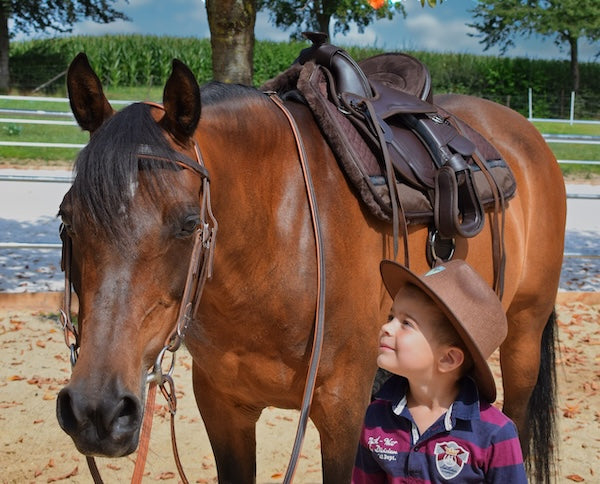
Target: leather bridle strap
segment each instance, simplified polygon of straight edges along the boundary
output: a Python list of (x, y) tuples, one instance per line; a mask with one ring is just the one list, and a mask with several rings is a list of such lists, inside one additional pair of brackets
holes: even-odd
[[(184, 483), (188, 483), (177, 450), (174, 421), (176, 409), (176, 398), (172, 376), (175, 360), (175, 352), (182, 344), (187, 325), (197, 310), (206, 280), (211, 278), (217, 229), (218, 225), (212, 211), (210, 192), (210, 179), (197, 144), (194, 143), (196, 161), (178, 152), (166, 155), (154, 150), (149, 145), (139, 145), (137, 154), (139, 158), (174, 163), (185, 169), (189, 169), (202, 178), (202, 200), (200, 216), (200, 226), (196, 232), (183, 295), (176, 324), (166, 340), (163, 348), (159, 353), (152, 370), (147, 376), (146, 381), (149, 385), (137, 456), (132, 483), (141, 482), (147, 454), (151, 428), (156, 390), (157, 385), (167, 400), (171, 417), (171, 437), (174, 456), (180, 476)], [(60, 233), (63, 243), (63, 248), (61, 265), (65, 275), (63, 306), (60, 311), (66, 345), (70, 348), (71, 365), (75, 366), (79, 350), (79, 334), (71, 319), (71, 239), (63, 226)], [(95, 484), (103, 484), (94, 458), (86, 455), (86, 460)], [(162, 360), (167, 350), (173, 353), (170, 368), (165, 374), (162, 369)], [(162, 109), (161, 105), (152, 105)]]
[(299, 129), (293, 117), (280, 98), (274, 93), (268, 93), (270, 97), (286, 116), (295, 139), (306, 188), (315, 237), (317, 264), (317, 292), (315, 326), (311, 356), (303, 397), (300, 416), (293, 449), (283, 483), (291, 483), (293, 479), (306, 430), (313, 396), (323, 343), (325, 308), (325, 264), (322, 233), (315, 192), (304, 146)]

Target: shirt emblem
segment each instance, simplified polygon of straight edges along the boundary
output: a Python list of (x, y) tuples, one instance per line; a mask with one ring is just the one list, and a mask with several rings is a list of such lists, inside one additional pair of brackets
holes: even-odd
[(457, 476), (462, 470), (464, 466), (468, 461), (470, 453), (454, 441), (436, 443), (434, 451), (436, 458), (436, 467), (440, 475), (445, 479), (451, 479)]
[(376, 437), (370, 436), (367, 443), (368, 447), (380, 460), (393, 462), (396, 461), (397, 456), (398, 452), (395, 447), (398, 441), (390, 437), (386, 437), (378, 436)]

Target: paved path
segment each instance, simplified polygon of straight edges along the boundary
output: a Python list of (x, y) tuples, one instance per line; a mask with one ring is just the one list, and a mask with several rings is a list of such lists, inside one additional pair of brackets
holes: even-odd
[[(48, 183), (13, 181), (0, 182), (0, 243), (11, 242), (44, 243), (59, 244), (59, 221), (56, 217), (59, 205), (70, 184), (64, 183)], [(588, 291), (600, 291), (600, 200), (569, 199), (565, 251), (566, 255), (560, 286), (562, 290)], [(60, 266), (60, 249), (0, 249), (0, 292), (34, 292), (63, 290), (63, 281)], [(600, 185), (567, 185), (567, 193), (590, 194), (600, 194)], [(39, 176), (70, 177), (70, 172), (51, 170), (34, 170), (34, 174)], [(25, 174), (26, 170), (0, 170), (0, 175)], [(596, 257), (574, 258), (568, 254), (583, 254)]]

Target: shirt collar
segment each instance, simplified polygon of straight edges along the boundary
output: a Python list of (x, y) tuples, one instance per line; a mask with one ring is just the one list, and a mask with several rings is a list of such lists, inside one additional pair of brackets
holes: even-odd
[[(467, 420), (480, 420), (480, 406), (478, 389), (474, 381), (469, 376), (461, 379), (459, 393), (456, 400), (451, 406), (446, 414), (444, 422), (446, 430), (451, 430), (455, 425), (456, 419)], [(405, 408), (407, 401), (406, 394), (408, 387), (408, 382), (406, 378), (396, 375), (392, 375), (383, 385), (374, 398), (389, 401), (392, 406), (392, 411), (397, 415), (401, 415)]]

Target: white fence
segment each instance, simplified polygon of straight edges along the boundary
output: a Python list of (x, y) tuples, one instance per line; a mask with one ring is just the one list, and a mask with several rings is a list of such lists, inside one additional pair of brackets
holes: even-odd
[[(19, 115), (28, 117), (0, 117), (0, 123), (77, 126), (71, 112), (63, 111), (34, 110), (22, 109), (8, 109), (0, 108), (0, 115)], [(71, 183), (70, 177), (50, 176), (18, 175), (12, 174), (8, 175), (0, 174), (0, 181), (55, 183)], [(600, 145), (600, 136), (553, 135), (544, 134), (545, 141), (552, 143), (589, 144)], [(0, 140), (0, 146), (44, 147), (57, 148), (83, 148), (86, 144), (70, 143), (10, 141)], [(0, 249), (59, 249), (62, 244), (32, 244), (25, 242), (6, 242), (0, 244)], [(0, 96), (0, 100), (19, 101), (27, 102), (32, 101), (58, 103), (65, 104), (69, 102), (67, 98), (20, 96)], [(600, 194), (588, 194), (568, 193), (566, 198), (577, 199), (600, 199)], [(600, 165), (600, 160), (557, 160), (563, 164), (585, 164)], [(69, 120), (32, 118), (32, 116), (70, 118)], [(125, 105), (130, 104), (134, 101), (127, 101), (117, 100), (110, 103)], [(570, 119), (572, 123), (582, 123), (587, 121), (576, 120)], [(544, 120), (539, 121), (550, 121), (565, 122), (565, 120)], [(591, 123), (600, 123), (600, 121), (589, 121)], [(582, 257), (577, 254), (567, 256)]]

